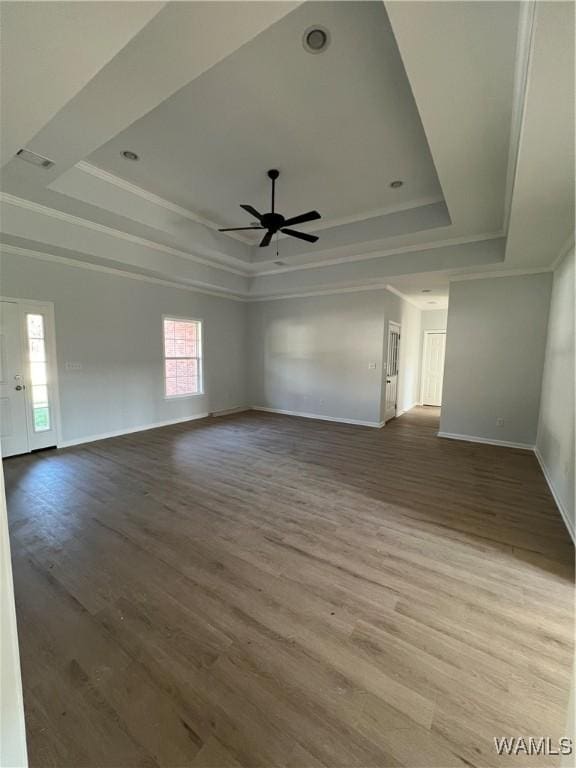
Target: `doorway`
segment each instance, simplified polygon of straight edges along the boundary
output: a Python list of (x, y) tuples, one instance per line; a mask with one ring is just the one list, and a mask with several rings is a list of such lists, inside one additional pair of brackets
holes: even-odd
[(384, 416), (384, 423), (397, 416), (398, 382), (399, 360), (401, 329), (399, 324), (390, 321), (388, 327), (388, 340), (387, 353), (385, 403)]
[(52, 303), (2, 298), (0, 302), (0, 440), (3, 458), (57, 445), (59, 441), (59, 421), (58, 390), (54, 330), (54, 313)]
[(432, 330), (424, 332), (422, 367), (422, 380), (421, 399), (422, 405), (441, 406), (444, 368), (446, 334), (445, 330)]

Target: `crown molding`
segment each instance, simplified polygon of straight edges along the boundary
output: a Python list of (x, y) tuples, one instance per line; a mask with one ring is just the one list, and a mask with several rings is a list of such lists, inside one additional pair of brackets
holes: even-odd
[(73, 267), (112, 275), (183, 290), (241, 302), (248, 302), (248, 294), (238, 293), (197, 281), (178, 282), (127, 271), (117, 268), (74, 259), (46, 252), (37, 251), (7, 244), (0, 243), (0, 255), (5, 254), (17, 256), (23, 256)]
[(552, 266), (546, 267), (539, 267), (522, 269), (494, 270), (489, 271), (449, 276), (449, 282), (458, 282), (470, 280), (488, 279), (510, 277), (548, 273), (553, 271)]
[(196, 263), (215, 269), (246, 277), (251, 275), (251, 271), (237, 269), (216, 261), (211, 261), (187, 252), (120, 230), (86, 219), (21, 198), (12, 195), (4, 192), (0, 192), (0, 202), (25, 209), (72, 224), (97, 231), (141, 246), (187, 259)]
[(393, 286), (388, 284), (386, 287), (387, 290), (401, 298), (403, 300), (415, 307), (421, 311), (424, 311), (416, 302), (403, 293), (398, 289)]
[[(79, 170), (141, 198), (149, 202), (209, 228), (215, 231), (221, 226), (213, 221), (202, 216), (189, 209), (185, 208), (113, 174), (85, 161), (80, 161), (74, 167)], [(249, 245), (253, 244), (249, 238), (235, 233), (225, 233), (230, 237)]]
[(312, 297), (326, 295), (335, 295), (359, 292), (388, 290), (409, 303), (414, 303), (396, 289), (385, 283), (365, 285), (355, 285), (341, 286), (337, 288), (282, 295), (265, 295), (256, 297), (246, 293), (232, 293), (200, 283), (182, 283), (131, 272), (108, 266), (95, 264), (41, 251), (37, 251), (7, 244), (0, 243), (0, 256), (4, 254), (31, 258), (97, 272), (188, 291), (244, 303), (260, 302), (274, 300)]
[[(0, 243), (0, 254), (22, 256), (132, 279), (231, 300), (244, 303), (254, 303), (277, 300), (283, 300), (362, 292), (387, 290), (422, 311), (427, 311), (391, 284), (384, 282), (365, 284), (342, 284), (336, 287), (283, 294), (272, 294), (254, 295), (247, 292), (235, 292), (198, 281), (179, 282), (132, 272), (109, 266), (101, 265), (62, 256), (43, 251), (37, 251), (7, 244)], [(552, 267), (495, 271), (448, 276), (449, 282), (458, 282), (468, 280), (485, 279), (547, 273), (552, 272)], [(563, 254), (567, 253), (570, 243), (567, 248), (563, 249)]]
[(508, 156), (505, 190), (503, 229), (507, 232), (508, 230), (518, 166), (518, 160), (523, 129), (527, 98), (528, 83), (533, 51), (536, 8), (536, 0), (525, 0), (520, 4), (517, 40), (515, 56), (515, 73)]
[[(345, 217), (323, 220), (315, 224), (310, 229), (317, 231), (355, 223), (389, 215), (400, 212), (438, 203), (445, 202), (443, 196), (438, 195), (419, 198), (404, 203), (400, 203), (369, 211)], [(285, 239), (290, 236), (280, 233), (279, 240)]]
[(435, 249), (503, 238), (505, 234), (501, 231), (491, 233), (486, 233), (475, 235), (422, 243), (394, 248), (384, 249), (369, 253), (346, 256), (303, 264), (281, 267), (275, 269), (253, 272), (253, 276), (259, 277), (309, 269), (325, 268), (335, 265), (353, 262), (373, 260), (388, 256), (421, 251), (435, 250)]
[(164, 244), (61, 211), (5, 192), (0, 192), (0, 202), (25, 209), (72, 224), (86, 228), (154, 250), (183, 258), (208, 267), (244, 277), (259, 277), (309, 269), (326, 268), (340, 264), (373, 260), (392, 255), (415, 252), (496, 239), (504, 236), (502, 232), (488, 233), (470, 236), (380, 250), (363, 254), (356, 254), (335, 258), (259, 271), (255, 262), (247, 263), (245, 268), (237, 269), (217, 261), (212, 261)]
[[(173, 202), (85, 161), (81, 161), (76, 164), (75, 168), (137, 196), (151, 203), (217, 231), (221, 225), (215, 222)], [(314, 230), (322, 230), (366, 220), (445, 201), (441, 195), (421, 197), (415, 200), (353, 215), (334, 219), (324, 220), (314, 225)], [(255, 243), (251, 238), (229, 231), (226, 235), (253, 247)], [(286, 239), (287, 235), (279, 233), (279, 239)]]
[(559, 266), (570, 251), (574, 249), (575, 245), (575, 237), (574, 233), (571, 233), (560, 249), (560, 250), (549, 268), (553, 271)]
[(334, 288), (321, 289), (310, 291), (305, 291), (287, 294), (266, 294), (259, 296), (252, 295), (249, 300), (252, 303), (280, 300), (284, 300), (300, 298), (306, 298), (318, 296), (336, 295), (359, 292), (387, 290), (387, 283), (373, 283), (369, 285), (341, 286)]

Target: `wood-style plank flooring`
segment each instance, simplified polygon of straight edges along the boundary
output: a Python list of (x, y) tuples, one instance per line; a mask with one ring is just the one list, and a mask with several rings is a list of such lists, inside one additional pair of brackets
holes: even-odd
[(5, 461), (30, 763), (35, 768), (102, 767), (280, 768), (420, 766), (426, 768), (460, 766), (555, 765), (558, 758), (497, 757), (493, 736), (563, 736), (573, 641), (573, 548), (532, 453), (437, 439), (438, 410), (419, 408), (378, 430), (252, 412), (175, 426)]

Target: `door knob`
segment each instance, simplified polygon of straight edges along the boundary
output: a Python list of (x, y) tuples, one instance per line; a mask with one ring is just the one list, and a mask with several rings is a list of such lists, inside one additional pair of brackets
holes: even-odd
[(24, 385), (19, 385), (19, 384), (15, 386), (15, 390), (19, 391), (24, 389)]

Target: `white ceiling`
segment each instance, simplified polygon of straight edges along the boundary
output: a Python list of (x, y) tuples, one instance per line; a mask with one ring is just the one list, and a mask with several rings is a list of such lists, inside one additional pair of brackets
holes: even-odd
[[(135, 2), (126, 3), (116, 24), (102, 19), (102, 3), (6, 3), (2, 65), (3, 150), (10, 155), (23, 145), (54, 160), (55, 166), (46, 172), (13, 158), (2, 168), (2, 240), (15, 246), (127, 269), (206, 288), (257, 297), (389, 282), (415, 300), (426, 286), (446, 291), (449, 274), (494, 270), (548, 269), (573, 230), (574, 7), (572, 2), (434, 0), (406, 2)], [(286, 238), (279, 242), (279, 253), (215, 231), (218, 224), (248, 224), (239, 202), (266, 209), (269, 190), (264, 172), (273, 165), (281, 169), (277, 204), (288, 216), (316, 207), (325, 218), (306, 226), (321, 236), (314, 246)], [(330, 29), (333, 43), (324, 54), (313, 56), (302, 49), (301, 33), (316, 22)], [(133, 149), (143, 156), (135, 165), (119, 158), (121, 149)], [(405, 186), (393, 192), (388, 185), (395, 178), (405, 179)]]
[(80, 91), (163, 6), (163, 2), (136, 3), (123, 1), (115, 2), (17, 2), (3, 0), (2, 5), (2, 39), (0, 76), (3, 103), (11, 107), (2, 111), (1, 150), (2, 165), (8, 160), (39, 131), (50, 117)]
[[(368, 2), (307, 2), (157, 107), (92, 154), (89, 162), (223, 226), (248, 226), (252, 218), (238, 207), (240, 203), (250, 203), (262, 212), (269, 210), (270, 186), (265, 172), (269, 167), (282, 170), (277, 192), (277, 209), (290, 216), (315, 208), (323, 214), (322, 228), (345, 219), (366, 218), (394, 208), (443, 198), (432, 159), (383, 3), (379, 0)], [(312, 56), (302, 45), (303, 32), (316, 23), (330, 31), (331, 43), (324, 53)], [(140, 162), (129, 162), (120, 155), (127, 148), (140, 154)], [(394, 179), (404, 180), (404, 186), (396, 190), (388, 186)]]

